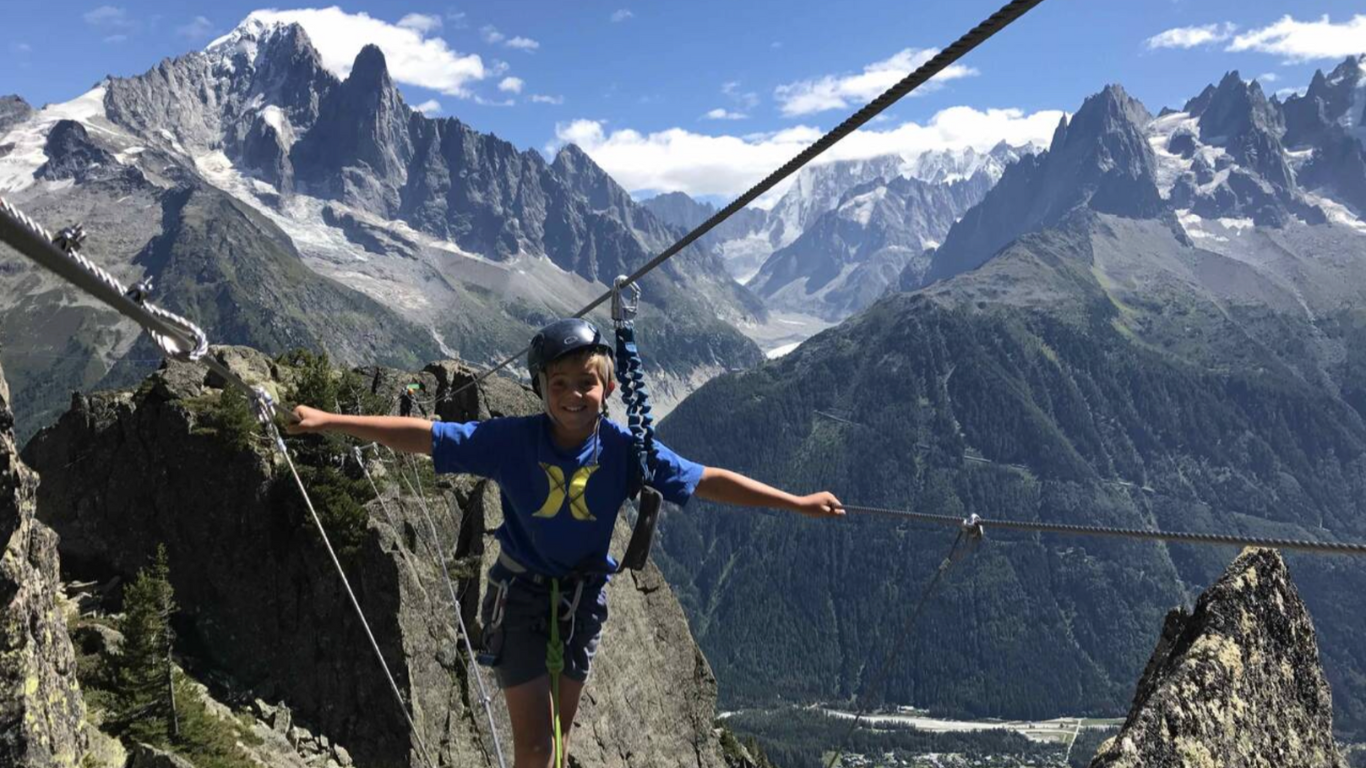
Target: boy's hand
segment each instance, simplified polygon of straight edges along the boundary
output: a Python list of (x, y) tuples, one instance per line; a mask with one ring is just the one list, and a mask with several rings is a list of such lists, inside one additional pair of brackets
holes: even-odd
[(807, 516), (819, 518), (840, 517), (846, 515), (841, 503), (831, 492), (821, 492), (799, 498), (794, 511)]
[(286, 433), (291, 434), (318, 433), (326, 430), (330, 423), (329, 417), (331, 414), (321, 410), (302, 405), (298, 405), (293, 412), (297, 421), (286, 425)]

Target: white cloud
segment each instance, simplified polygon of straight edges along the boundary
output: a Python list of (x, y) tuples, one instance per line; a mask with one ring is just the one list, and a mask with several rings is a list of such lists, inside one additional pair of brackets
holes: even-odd
[(1281, 79), (1279, 75), (1273, 72), (1269, 72), (1258, 75), (1255, 80), (1268, 84), (1277, 82)]
[[(778, 86), (775, 90), (775, 97), (781, 104), (782, 113), (789, 116), (805, 115), (832, 109), (848, 108), (853, 103), (870, 101), (939, 53), (939, 49), (905, 49), (889, 58), (866, 66), (862, 73), (840, 76), (830, 75)], [(923, 93), (935, 90), (935, 86), (945, 81), (976, 75), (978, 71), (973, 68), (955, 64), (946, 68), (914, 93)]]
[(1298, 87), (1290, 87), (1277, 90), (1274, 95), (1282, 101), (1284, 101), (1293, 96), (1303, 96), (1307, 91), (1307, 86), (1302, 86)]
[(498, 89), (504, 92), (520, 94), (523, 90), (524, 82), (522, 79), (515, 77), (505, 77), (498, 85)]
[[(683, 191), (693, 195), (738, 195), (818, 139), (824, 133), (816, 127), (798, 126), (775, 132), (740, 135), (708, 135), (677, 128), (646, 134), (625, 128), (608, 132), (601, 121), (582, 119), (556, 125), (556, 140), (546, 147), (551, 153), (566, 143), (575, 143), (630, 191)], [(911, 157), (928, 150), (974, 148), (983, 152), (1003, 140), (1015, 145), (1028, 144), (1046, 146), (1064, 112), (1049, 110), (1027, 114), (1017, 109), (978, 109), (961, 106), (938, 111), (926, 124), (907, 122), (882, 130), (859, 129), (812, 162), (817, 165), (840, 160), (863, 159), (893, 153)], [(771, 203), (786, 189), (786, 183), (760, 201)]]
[(213, 25), (205, 16), (197, 16), (186, 24), (181, 26), (176, 29), (176, 34), (184, 38), (192, 40), (199, 40), (207, 37), (212, 33)]
[(633, 12), (626, 8), (622, 8), (612, 13), (609, 20), (615, 23), (622, 22), (633, 17), (634, 16)]
[(757, 93), (753, 92), (741, 92), (739, 81), (730, 81), (722, 84), (721, 93), (726, 96), (736, 103), (740, 108), (746, 110), (751, 109), (758, 105), (760, 99)]
[(32, 51), (32, 47), (29, 43), (20, 43), (12, 44), (12, 49), (15, 53), (22, 54), (27, 54)]
[(501, 45), (505, 47), (531, 52), (537, 50), (540, 46), (539, 41), (522, 36), (515, 36), (510, 38), (492, 25), (487, 25), (481, 28), (480, 33), (483, 40), (490, 45)]
[(416, 110), (427, 116), (432, 116), (438, 114), (442, 111), (442, 105), (434, 99), (430, 99), (413, 107)]
[(123, 43), (128, 39), (128, 35), (124, 34), (117, 34), (108, 36), (103, 39), (104, 43), (116, 44)]
[(475, 103), (483, 106), (502, 107), (510, 107), (516, 104), (515, 99), (509, 98), (500, 101), (496, 100), (487, 99), (476, 94), (473, 98)]
[(478, 54), (462, 54), (451, 49), (443, 39), (427, 36), (419, 30), (382, 21), (363, 13), (349, 14), (334, 6), (325, 9), (259, 10), (248, 16), (269, 23), (299, 23), (305, 29), (319, 53), (326, 68), (343, 78), (348, 75), (356, 55), (365, 44), (374, 43), (384, 52), (390, 74), (398, 83), (423, 87), (453, 96), (466, 97), (470, 95), (467, 86), (486, 77), (485, 67)]
[(728, 110), (724, 108), (717, 108), (711, 110), (704, 115), (704, 119), (719, 120), (734, 120), (747, 119), (747, 115), (742, 113), (734, 112)]
[(557, 105), (562, 105), (565, 97), (556, 95), (532, 94), (529, 96), (530, 102)]
[(1249, 31), (1236, 37), (1226, 49), (1231, 52), (1254, 51), (1282, 56), (1289, 62), (1300, 62), (1318, 59), (1336, 59), (1366, 52), (1366, 15), (1359, 14), (1342, 23), (1333, 23), (1326, 14), (1316, 21), (1299, 21), (1288, 15), (1266, 27)]
[(445, 20), (450, 23), (453, 28), (458, 29), (462, 29), (467, 28), (468, 24), (467, 19), (467, 13), (459, 11), (448, 10), (445, 15)]
[(429, 15), (417, 13), (411, 13), (406, 15), (399, 21), (397, 25), (404, 28), (411, 29), (422, 34), (426, 34), (441, 28), (443, 24), (441, 17), (433, 15)]
[(102, 5), (83, 14), (84, 21), (92, 26), (116, 29), (128, 29), (135, 26), (135, 22), (128, 17), (126, 9), (108, 5)]
[(1145, 46), (1150, 50), (1169, 48), (1177, 48), (1186, 49), (1223, 42), (1229, 39), (1238, 28), (1235, 24), (1227, 22), (1204, 25), (1169, 29), (1146, 39)]

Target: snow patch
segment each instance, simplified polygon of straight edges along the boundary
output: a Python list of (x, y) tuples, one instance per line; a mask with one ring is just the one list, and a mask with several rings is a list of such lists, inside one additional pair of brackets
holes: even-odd
[(1193, 159), (1189, 160), (1171, 152), (1167, 148), (1173, 136), (1182, 130), (1198, 136), (1199, 120), (1184, 112), (1178, 112), (1154, 119), (1147, 126), (1149, 144), (1156, 158), (1155, 181), (1162, 199), (1169, 199), (1172, 188), (1180, 177), (1191, 170)]
[(0, 191), (16, 192), (33, 185), (35, 173), (48, 159), (44, 151), (48, 135), (55, 124), (62, 120), (72, 120), (80, 123), (89, 130), (110, 134), (115, 132), (93, 122), (105, 118), (104, 99), (106, 87), (102, 84), (73, 100), (45, 107), (14, 127), (0, 138), (0, 145), (12, 145), (12, 149), (0, 161)]
[(1305, 197), (1308, 202), (1321, 208), (1325, 213), (1328, 219), (1332, 223), (1346, 226), (1362, 234), (1366, 234), (1366, 222), (1352, 213), (1347, 207), (1326, 197), (1305, 192)]
[(146, 146), (132, 146), (114, 154), (115, 159), (120, 163), (124, 165), (132, 165), (138, 156), (146, 150)]
[(792, 352), (799, 347), (802, 342), (796, 342), (788, 344), (782, 345), (768, 351), (766, 354), (767, 359), (776, 359), (784, 356)]
[(283, 137), (285, 134), (285, 126), (288, 122), (281, 109), (275, 105), (266, 105), (260, 112), (262, 119), (275, 130), (277, 134)]
[(877, 203), (885, 199), (888, 190), (884, 185), (869, 192), (852, 197), (839, 206), (838, 211), (841, 217), (855, 222), (865, 227), (869, 224), (873, 210)]

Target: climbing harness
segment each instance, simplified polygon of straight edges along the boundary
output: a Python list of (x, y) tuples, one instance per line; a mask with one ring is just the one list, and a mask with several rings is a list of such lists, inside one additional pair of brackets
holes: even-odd
[[(941, 51), (747, 191), (648, 262), (577, 312), (574, 317), (583, 317), (608, 300), (624, 285), (634, 285), (650, 272), (773, 188), (780, 182), (919, 87), (1042, 2), (1044, 0), (1013, 0)], [(522, 358), (529, 349), (524, 348), (455, 390), (449, 397), (455, 396)]]
[[(850, 738), (863, 718), (868, 714), (901, 647), (896, 639), (909, 637), (926, 604), (936, 588), (952, 565), (972, 552), (983, 537), (982, 523), (976, 515), (958, 521), (959, 530), (948, 552), (937, 568), (913, 609), (907, 616), (899, 634), (893, 635), (893, 642), (877, 671), (870, 677), (862, 695), (857, 700), (860, 706), (826, 767), (833, 768), (841, 758)], [(959, 549), (966, 539), (967, 549)]]

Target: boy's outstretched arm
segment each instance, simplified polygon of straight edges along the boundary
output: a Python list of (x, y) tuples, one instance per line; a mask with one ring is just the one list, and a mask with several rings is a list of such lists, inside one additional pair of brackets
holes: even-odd
[(432, 423), (424, 419), (398, 416), (355, 416), (331, 413), (306, 406), (297, 406), (293, 413), (300, 419), (297, 423), (286, 425), (289, 434), (339, 432), (355, 437), (363, 442), (377, 442), (398, 451), (420, 454), (430, 454), (432, 447)]
[(795, 496), (738, 473), (714, 467), (705, 467), (695, 492), (697, 496), (709, 501), (744, 506), (767, 507), (785, 509), (813, 517), (835, 517), (845, 515), (842, 505), (834, 495), (828, 492), (821, 492), (805, 496)]

